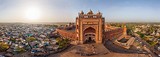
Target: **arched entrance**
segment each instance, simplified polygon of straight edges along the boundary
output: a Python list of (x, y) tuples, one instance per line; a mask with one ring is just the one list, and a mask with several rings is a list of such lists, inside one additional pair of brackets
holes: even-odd
[(83, 36), (84, 40), (84, 43), (95, 43), (96, 31), (94, 28), (90, 27), (84, 30), (84, 38)]

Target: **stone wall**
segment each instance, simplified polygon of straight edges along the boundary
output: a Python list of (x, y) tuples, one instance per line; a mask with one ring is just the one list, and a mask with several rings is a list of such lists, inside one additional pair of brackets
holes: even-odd
[(71, 32), (66, 30), (60, 29), (55, 30), (64, 38), (68, 38), (72, 40), (77, 40), (76, 33), (77, 32)]
[(111, 31), (106, 31), (104, 35), (105, 35), (105, 39), (107, 39), (111, 40), (115, 38), (121, 37), (123, 34), (123, 28), (116, 28), (118, 29), (109, 30)]
[[(114, 29), (107, 31), (104, 32), (104, 40), (108, 39), (109, 40), (113, 40), (114, 38), (118, 38), (126, 36), (122, 33), (124, 33), (124, 29), (122, 28), (117, 28), (115, 29)], [(62, 37), (71, 39), (72, 40), (77, 40), (79, 38), (76, 37), (77, 33), (72, 31), (72, 32), (62, 29), (57, 29), (57, 31)]]

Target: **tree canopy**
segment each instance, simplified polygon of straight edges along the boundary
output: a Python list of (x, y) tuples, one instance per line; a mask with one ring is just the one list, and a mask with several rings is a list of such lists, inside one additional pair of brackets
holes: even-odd
[(0, 42), (0, 52), (2, 52), (6, 51), (9, 47), (9, 45), (4, 43), (5, 42)]
[(32, 37), (30, 37), (26, 39), (28, 42), (32, 42), (36, 40), (36, 38)]

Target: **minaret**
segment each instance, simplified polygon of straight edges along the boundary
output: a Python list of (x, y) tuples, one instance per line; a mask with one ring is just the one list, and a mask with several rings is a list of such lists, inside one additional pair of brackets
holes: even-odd
[(123, 35), (127, 36), (127, 29), (125, 24), (123, 27)]

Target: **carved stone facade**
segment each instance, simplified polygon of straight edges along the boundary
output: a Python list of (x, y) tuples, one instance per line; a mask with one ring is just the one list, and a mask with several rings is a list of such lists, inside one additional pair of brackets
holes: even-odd
[[(108, 27), (105, 27), (105, 20), (102, 16), (102, 13), (98, 12), (97, 14), (93, 14), (93, 13), (91, 10), (86, 14), (85, 15), (83, 11), (80, 12), (78, 17), (76, 19), (76, 23), (74, 25), (75, 26), (64, 27), (62, 28), (65, 28), (65, 29), (59, 29), (55, 30), (64, 38), (69, 38), (71, 40), (75, 41), (77, 45), (78, 44), (82, 44), (92, 41), (96, 43), (102, 43), (104, 41), (105, 43), (105, 40), (113, 40), (115, 38), (123, 37), (128, 34), (126, 33), (127, 29), (125, 25), (123, 28)], [(76, 26), (75, 30), (72, 31), (66, 30), (66, 28), (70, 28), (69, 29), (75, 28), (73, 27)]]
[(103, 33), (104, 35), (104, 30), (105, 20), (102, 16), (102, 13), (98, 12), (97, 14), (94, 14), (91, 10), (86, 14), (85, 15), (83, 11), (80, 12), (78, 17), (76, 19), (76, 28), (77, 36), (76, 34), (78, 43), (83, 44), (87, 42), (88, 41), (94, 41), (96, 43), (102, 43), (102, 41), (104, 36)]

